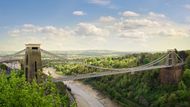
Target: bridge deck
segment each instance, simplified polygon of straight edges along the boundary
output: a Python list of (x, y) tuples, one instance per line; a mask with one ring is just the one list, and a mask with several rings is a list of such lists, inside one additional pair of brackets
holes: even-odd
[(63, 76), (53, 80), (56, 82), (61, 81), (63, 81), (75, 80), (82, 79), (96, 77), (106, 76), (107, 75), (111, 75), (122, 74), (127, 73), (140, 72), (148, 70), (163, 68), (168, 68), (173, 66), (169, 66), (163, 65), (162, 66), (158, 66), (146, 67), (138, 67), (130, 68), (122, 70), (116, 71), (107, 71), (94, 73), (82, 74), (75, 75), (73, 76), (74, 75), (70, 76)]

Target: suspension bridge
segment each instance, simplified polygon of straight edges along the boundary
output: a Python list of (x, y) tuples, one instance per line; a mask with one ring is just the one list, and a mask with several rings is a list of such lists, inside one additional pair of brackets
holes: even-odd
[(107, 68), (93, 65), (85, 63), (86, 62), (76, 61), (74, 59), (65, 57), (64, 56), (60, 56), (51, 52), (41, 49), (39, 44), (27, 44), (26, 47), (26, 49), (21, 50), (16, 53), (11, 55), (1, 56), (0, 59), (0, 63), (9, 63), (17, 61), (25, 63), (23, 64), (24, 68), (26, 77), (27, 78), (30, 80), (34, 78), (37, 78), (37, 73), (39, 68), (40, 69), (48, 63), (46, 63), (44, 62), (53, 61), (57, 61), (65, 63), (69, 63), (80, 64), (90, 68), (98, 69), (103, 70), (102, 72), (98, 72), (83, 74), (74, 75), (66, 76), (62, 76), (58, 78), (57, 78), (53, 81), (62, 81), (75, 80), (88, 78), (99, 77), (109, 75), (114, 75), (119, 74), (130, 73), (141, 72), (154, 69), (158, 69), (171, 68), (177, 66), (182, 66), (184, 63), (182, 59), (176, 52), (175, 50), (168, 50), (164, 55), (157, 59), (147, 64), (135, 67), (129, 68)]

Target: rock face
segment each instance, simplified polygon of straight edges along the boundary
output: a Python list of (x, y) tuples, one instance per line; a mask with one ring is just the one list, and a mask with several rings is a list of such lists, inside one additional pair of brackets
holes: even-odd
[(175, 66), (171, 68), (165, 68), (160, 70), (159, 79), (160, 77), (160, 82), (163, 84), (174, 84), (178, 83), (181, 79), (183, 73), (182, 68), (184, 67), (180, 66)]

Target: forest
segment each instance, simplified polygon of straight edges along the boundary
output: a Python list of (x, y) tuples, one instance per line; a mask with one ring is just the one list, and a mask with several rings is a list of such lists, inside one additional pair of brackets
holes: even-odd
[[(140, 73), (130, 74), (125, 74), (110, 76), (98, 77), (89, 79), (81, 80), (86, 84), (90, 84), (94, 89), (98, 90), (118, 103), (122, 106), (127, 107), (190, 107), (190, 51), (181, 51), (177, 53), (182, 57), (185, 62), (183, 69), (183, 75), (180, 81), (176, 84), (161, 84), (159, 78), (159, 69), (157, 69)], [(87, 64), (95, 65), (108, 68), (127, 68), (136, 66), (146, 64), (158, 58), (165, 53), (140, 53), (138, 54), (132, 54), (119, 57), (89, 58), (84, 59), (84, 62)], [(73, 75), (87, 73), (97, 72), (101, 72), (100, 70), (92, 68), (88, 68), (82, 65), (78, 64), (52, 64), (56, 69), (59, 74), (68, 75)]]
[[(45, 81), (38, 83), (34, 80), (30, 83), (31, 82), (27, 82), (22, 70), (12, 70), (9, 74), (6, 72), (2, 70), (6, 68), (4, 65), (0, 65), (1, 69), (0, 76), (0, 107), (67, 107), (70, 105), (73, 107), (77, 106), (74, 104), (70, 104), (68, 95), (67, 94), (65, 90), (67, 88), (65, 88), (63, 83), (54, 83), (52, 82), (50, 77), (48, 77)], [(60, 88), (58, 87), (63, 86)]]
[[(110, 76), (99, 77), (81, 80), (85, 84), (91, 85), (94, 89), (98, 90), (116, 102), (120, 105), (124, 107), (190, 107), (190, 51), (178, 51), (179, 56), (183, 58), (185, 64), (183, 68), (183, 75), (181, 79), (178, 83), (174, 84), (161, 84), (160, 82), (159, 75), (160, 69), (151, 70), (139, 73), (132, 74), (130, 73), (122, 74), (118, 75)], [(69, 99), (65, 90), (63, 83), (53, 83), (50, 76), (44, 81), (38, 84), (35, 80), (31, 83), (26, 81), (24, 74), (22, 70), (18, 70), (9, 72), (5, 72), (6, 66), (1, 64), (0, 67), (1, 74), (0, 77), (0, 107), (10, 107), (14, 106), (25, 107), (41, 106), (46, 107), (66, 107), (70, 105), (74, 107), (77, 105), (75, 104), (70, 104)], [(108, 68), (128, 68), (146, 64), (158, 58), (165, 53), (139, 53), (137, 54), (130, 54), (122, 56), (114, 57), (111, 56), (107, 57), (91, 57), (83, 59), (84, 63), (97, 66)], [(90, 68), (80, 64), (76, 64), (70, 63), (59, 64), (49, 63), (49, 66), (55, 67), (58, 74), (67, 75), (72, 75), (89, 73), (98, 72), (104, 72), (94, 68)]]

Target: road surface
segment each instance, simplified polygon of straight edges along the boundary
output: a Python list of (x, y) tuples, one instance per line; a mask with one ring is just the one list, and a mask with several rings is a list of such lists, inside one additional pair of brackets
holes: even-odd
[[(120, 107), (117, 104), (112, 101), (107, 97), (104, 96), (99, 92), (93, 89), (88, 85), (84, 85), (82, 82), (78, 81), (64, 81), (64, 82), (67, 86), (71, 88), (71, 92), (72, 92), (76, 100), (78, 107)], [(46, 74), (52, 74), (50, 75), (54, 78), (58, 78), (62, 76), (55, 73), (55, 69), (51, 68), (44, 68), (43, 71)]]

